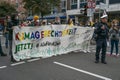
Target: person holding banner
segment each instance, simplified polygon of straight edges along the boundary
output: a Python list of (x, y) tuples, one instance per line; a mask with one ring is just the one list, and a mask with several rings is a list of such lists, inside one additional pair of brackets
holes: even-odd
[(7, 25), (7, 29), (6, 27), (7, 31), (9, 31), (9, 55), (11, 56), (11, 60), (12, 62), (16, 62), (13, 57), (12, 50), (12, 44), (13, 36), (13, 32), (14, 26), (17, 26), (18, 24), (18, 22), (16, 18), (16, 15), (12, 15), (12, 17), (9, 17)]
[(47, 20), (46, 19), (42, 21), (41, 26), (43, 26), (47, 25)]
[(109, 36), (108, 35), (109, 31), (107, 23), (107, 15), (103, 15), (101, 18), (101, 22), (97, 24), (97, 29), (96, 27), (95, 34), (97, 35), (96, 40), (96, 51), (95, 58), (96, 56), (95, 63), (99, 63), (99, 57), (101, 51), (101, 63), (106, 64), (108, 63), (105, 61), (106, 55), (107, 41), (108, 39), (109, 41)]
[(74, 26), (73, 21), (70, 17), (68, 20), (68, 24), (71, 28), (72, 27)]
[(54, 24), (61, 24), (60, 21), (60, 17), (56, 16), (58, 17), (55, 17), (55, 21)]
[(0, 23), (0, 55), (3, 56), (8, 56), (5, 54), (4, 53), (2, 49), (1, 39), (3, 34), (3, 27)]

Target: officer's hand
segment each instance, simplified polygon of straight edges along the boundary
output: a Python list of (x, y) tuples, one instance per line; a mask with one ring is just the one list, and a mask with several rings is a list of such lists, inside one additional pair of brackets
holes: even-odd
[(114, 27), (115, 30), (118, 30), (117, 27)]
[(103, 26), (100, 28), (104, 30), (105, 28), (105, 26)]

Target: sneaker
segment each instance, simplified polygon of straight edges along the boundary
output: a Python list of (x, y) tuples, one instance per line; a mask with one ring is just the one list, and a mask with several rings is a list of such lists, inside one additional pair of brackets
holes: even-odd
[(107, 62), (105, 61), (100, 61), (102, 62), (100, 63), (107, 64)]
[(13, 57), (12, 55), (11, 57), (11, 62), (14, 62), (12, 63), (17, 62)]
[(91, 53), (91, 51), (89, 50), (86, 52)]
[(7, 54), (1, 53), (1, 56), (7, 56)]
[(116, 54), (115, 57), (119, 57), (119, 54)]
[(109, 54), (109, 56), (112, 56), (112, 54)]
[(85, 50), (82, 52), (87, 53), (87, 51)]
[(95, 63), (99, 63), (100, 62), (96, 60)]

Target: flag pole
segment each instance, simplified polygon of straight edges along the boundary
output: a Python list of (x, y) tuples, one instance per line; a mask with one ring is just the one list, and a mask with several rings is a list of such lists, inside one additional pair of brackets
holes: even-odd
[(101, 7), (100, 2), (99, 3), (99, 23), (100, 21), (100, 17), (101, 9), (100, 11)]

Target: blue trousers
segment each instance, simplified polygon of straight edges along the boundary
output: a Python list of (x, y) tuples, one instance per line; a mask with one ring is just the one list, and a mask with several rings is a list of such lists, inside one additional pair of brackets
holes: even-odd
[(7, 49), (8, 47), (8, 43), (9, 39), (8, 41), (9, 35), (7, 32), (5, 35), (6, 40), (5, 38), (5, 45)]
[(112, 55), (114, 48), (114, 44), (115, 46), (116, 52), (116, 56), (118, 54), (118, 50), (119, 40), (111, 40), (111, 53)]

